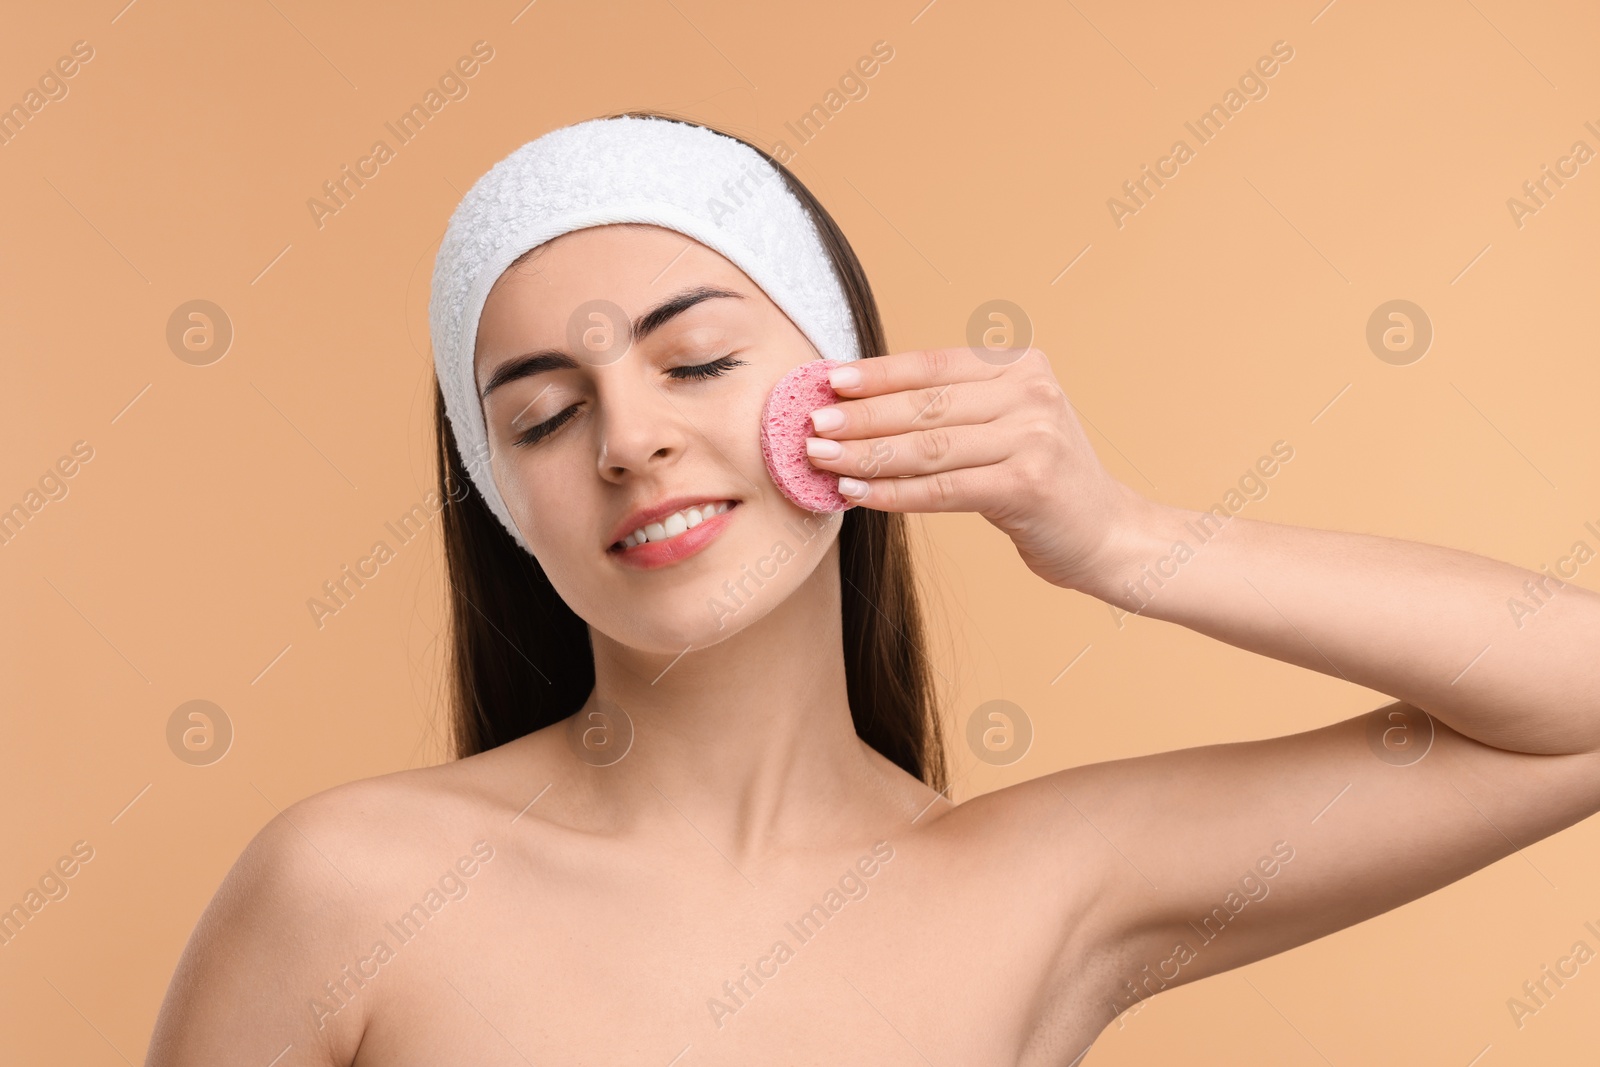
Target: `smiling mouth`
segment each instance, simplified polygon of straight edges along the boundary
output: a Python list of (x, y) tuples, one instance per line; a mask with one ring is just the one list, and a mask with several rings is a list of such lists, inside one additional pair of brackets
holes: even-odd
[(650, 544), (672, 540), (736, 506), (738, 502), (732, 499), (704, 503), (685, 508), (636, 529), (625, 538), (611, 545), (608, 551), (621, 553), (644, 544)]

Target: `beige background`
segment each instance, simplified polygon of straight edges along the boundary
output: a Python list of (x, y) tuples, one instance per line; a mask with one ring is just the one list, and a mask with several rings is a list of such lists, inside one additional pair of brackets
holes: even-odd
[[(438, 534), (413, 542), (319, 632), (305, 603), (432, 486), (427, 289), (436, 242), (460, 194), (497, 159), (550, 128), (625, 107), (665, 107), (798, 152), (794, 167), (834, 213), (866, 263), (896, 349), (963, 343), (969, 313), (992, 297), (1021, 304), (1110, 469), (1151, 497), (1206, 508), (1280, 438), (1296, 450), (1246, 516), (1446, 543), (1538, 569), (1600, 526), (1594, 313), (1600, 162), (1590, 163), (1519, 229), (1505, 202), (1600, 122), (1599, 16), (1582, 3), (1117, 4), (826, 3), (780, 8), (706, 0), (373, 5), (108, 2), (12, 13), (0, 41), (0, 105), (22, 97), (80, 39), (95, 54), (0, 152), (3, 212), (0, 508), (18, 502), (77, 440), (94, 455), (0, 552), (5, 743), (0, 748), (0, 902), (9, 907), (80, 839), (95, 855), (0, 955), (0, 1057), (7, 1062), (138, 1063), (178, 952), (222, 875), (275, 808), (343, 781), (441, 760)], [(1102, 1036), (1087, 1064), (1163, 1062), (1541, 1064), (1591, 1062), (1600, 968), (1592, 963), (1519, 1031), (1505, 1001), (1600, 922), (1600, 823), (1593, 819), (1417, 903), (1279, 957), (1166, 995)], [(1103, 603), (1040, 583), (981, 518), (921, 518), (951, 716), (1001, 697), (1027, 710), (1038, 738), (1021, 763), (999, 770), (956, 748), (961, 797), (1083, 761), (1301, 730), (1377, 707), (1385, 697), (1148, 619), (1117, 624)], [(320, 230), (305, 204), (481, 38), (495, 57)], [(1134, 217), (1114, 225), (1106, 200), (1156, 158), (1280, 39), (1295, 58)], [(1437, 330), (1430, 352), (1408, 367), (1380, 362), (1363, 339), (1368, 315), (1394, 297), (1419, 303)], [(189, 699), (214, 700), (234, 723), (233, 748), (213, 766), (186, 766), (167, 748), (167, 718)], [(193, 298), (216, 302), (237, 331), (226, 357), (206, 367), (180, 362), (165, 339), (168, 316)], [(785, 130), (881, 39), (895, 55), (807, 146)]]

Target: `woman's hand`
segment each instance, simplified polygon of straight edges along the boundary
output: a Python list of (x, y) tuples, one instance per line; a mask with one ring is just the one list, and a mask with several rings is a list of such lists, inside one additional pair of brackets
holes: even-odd
[(1146, 501), (1102, 467), (1044, 354), (1036, 349), (1023, 349), (1015, 360), (1001, 364), (963, 347), (905, 352), (854, 361), (835, 369), (829, 379), (843, 400), (813, 413), (814, 435), (806, 442), (813, 466), (841, 475), (840, 492), (863, 506), (898, 512), (976, 511), (1011, 537), (1026, 565), (1043, 579), (1064, 588), (1086, 589), (1114, 558), (1120, 535)]

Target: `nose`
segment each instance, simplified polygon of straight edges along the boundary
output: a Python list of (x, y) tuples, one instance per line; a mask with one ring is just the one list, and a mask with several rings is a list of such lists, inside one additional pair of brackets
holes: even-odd
[(617, 483), (632, 475), (640, 475), (676, 461), (683, 453), (692, 430), (682, 412), (660, 388), (646, 380), (623, 380), (626, 375), (614, 375), (600, 397), (598, 426), (600, 438), (597, 460), (600, 477)]

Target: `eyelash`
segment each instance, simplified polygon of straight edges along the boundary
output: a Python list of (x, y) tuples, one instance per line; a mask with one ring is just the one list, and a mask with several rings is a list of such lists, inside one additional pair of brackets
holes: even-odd
[(683, 380), (699, 380), (720, 376), (733, 367), (745, 365), (745, 361), (736, 358), (731, 355), (725, 355), (705, 364), (693, 365), (672, 368), (668, 371), (669, 375), (675, 372), (684, 372)]
[[(707, 363), (670, 368), (667, 372), (669, 376), (677, 376), (676, 380), (703, 380), (721, 376), (734, 367), (746, 365), (746, 361), (736, 358), (730, 354), (718, 358)], [(522, 447), (534, 445), (557, 430), (576, 414), (577, 405), (572, 405), (554, 417), (528, 429), (515, 440), (515, 445)]]

